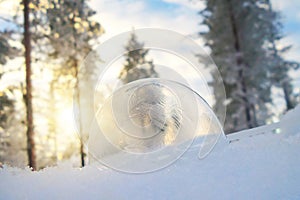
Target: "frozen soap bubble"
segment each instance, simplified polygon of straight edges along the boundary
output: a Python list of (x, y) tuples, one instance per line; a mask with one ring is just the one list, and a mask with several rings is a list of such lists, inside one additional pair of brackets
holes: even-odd
[(201, 147), (198, 156), (201, 158), (205, 157), (212, 149), (223, 132), (222, 127), (214, 113), (204, 99), (191, 89), (180, 83), (162, 79), (143, 79), (126, 84), (117, 90), (106, 100), (101, 108), (96, 114), (94, 122), (92, 123), (88, 145), (91, 160), (99, 162), (107, 166), (120, 171), (134, 173), (141, 173), (154, 171), (160, 169), (169, 165), (178, 159), (191, 145), (196, 137)]

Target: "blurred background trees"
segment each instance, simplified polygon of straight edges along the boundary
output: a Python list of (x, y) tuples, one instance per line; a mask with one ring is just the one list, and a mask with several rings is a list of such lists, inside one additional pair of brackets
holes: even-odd
[[(98, 44), (98, 37), (103, 33), (103, 29), (99, 23), (91, 19), (96, 13), (90, 8), (86, 1), (80, 0), (51, 0), (47, 1), (33, 0), (29, 1), (25, 0), (18, 5), (24, 8), (24, 13), (22, 9), (17, 9), (14, 15), (14, 21), (10, 21), (13, 27), (21, 27), (16, 29), (15, 34), (20, 43), (14, 46), (24, 43), (25, 56), (26, 82), (23, 80), (19, 89), (22, 93), (25, 101), (24, 106), (27, 107), (27, 121), (23, 115), (23, 126), (27, 127), (27, 134), (28, 144), (23, 150), (27, 149), (29, 164), (33, 169), (40, 168), (50, 165), (63, 158), (67, 155), (67, 157), (74, 156), (74, 144), (80, 153), (81, 166), (85, 166), (85, 154), (82, 141), (87, 134), (87, 127), (82, 128), (81, 106), (86, 106), (87, 102), (81, 102), (80, 88), (88, 85), (80, 85), (80, 81), (89, 82), (95, 81), (93, 74), (96, 69), (80, 70), (80, 66), (86, 55), (92, 51), (94, 46)], [(63, 153), (59, 153), (59, 146), (57, 141), (59, 134), (64, 135), (63, 131), (70, 131), (70, 127), (58, 127), (59, 120), (57, 115), (66, 115), (62, 117), (72, 117), (73, 106), (80, 113), (76, 115), (78, 138), (74, 137), (79, 144), (78, 146), (73, 142), (64, 144), (73, 146), (70, 152)], [(1, 63), (1, 67), (6, 64), (6, 59), (13, 59), (15, 47), (11, 47), (8, 41), (12, 32), (1, 32), (1, 50), (0, 55)], [(8, 119), (7, 115), (13, 112), (13, 100), (9, 99), (5, 93), (1, 97), (1, 137), (7, 134), (5, 123)], [(59, 109), (66, 106), (66, 103), (70, 108), (68, 115), (64, 113), (59, 113)], [(36, 82), (43, 82), (41, 85), (33, 84), (33, 90), (31, 93), (31, 81)], [(3, 146), (10, 143), (3, 139)], [(2, 154), (8, 154), (3, 149)], [(95, 56), (95, 63), (99, 58)], [(1, 69), (1, 77), (4, 72)], [(39, 133), (35, 137), (34, 132)], [(2, 158), (0, 162), (6, 162)], [(23, 27), (22, 18), (25, 22)], [(25, 72), (24, 68), (19, 70)], [(4, 90), (9, 91), (8, 87)], [(87, 91), (82, 92), (86, 95)], [(69, 122), (73, 119), (67, 119)], [(33, 78), (39, 76), (41, 78)], [(71, 101), (75, 98), (75, 102)], [(64, 124), (67, 126), (71, 124)]]
[(208, 26), (208, 31), (199, 33), (206, 39), (206, 44), (211, 50), (211, 55), (213, 59), (218, 67), (224, 82), (227, 98), (227, 116), (225, 124), (226, 131), (230, 132), (253, 127), (263, 124), (273, 114), (267, 105), (272, 103), (271, 92), (272, 87), (282, 88), (284, 92), (287, 109), (294, 108), (292, 93), (293, 90), (288, 75), (289, 70), (298, 67), (297, 63), (285, 61), (280, 55), (289, 49), (289, 46), (278, 50), (276, 44), (282, 37), (281, 28), (281, 24), (279, 20), (279, 13), (273, 11), (270, 1), (252, 0), (208, 0), (206, 3), (206, 8), (199, 13), (203, 18), (203, 25)]
[[(88, 137), (89, 128), (93, 119), (94, 105), (91, 101), (99, 70), (98, 63), (103, 61), (95, 48), (104, 33), (104, 28), (100, 25), (101, 20), (91, 6), (92, 1), (84, 0), (15, 0), (16, 6), (14, 12), (10, 17), (1, 13), (0, 20), (1, 24), (0, 31), (0, 162), (17, 166), (24, 166), (29, 165), (34, 169), (39, 169), (56, 164), (65, 160), (72, 160), (75, 166), (84, 166), (87, 160), (84, 145)], [(218, 67), (224, 81), (227, 97), (227, 113), (225, 128), (227, 133), (260, 125), (269, 121), (276, 115), (283, 114), (271, 109), (274, 102), (274, 90), (282, 92), (286, 110), (291, 109), (298, 103), (290, 75), (290, 71), (299, 68), (299, 63), (284, 59), (284, 54), (290, 50), (291, 46), (279, 45), (284, 36), (281, 21), (281, 15), (273, 9), (270, 0), (205, 0), (205, 6), (200, 12), (202, 26), (207, 28), (199, 34), (204, 41), (210, 52), (211, 56)], [(144, 41), (139, 41), (133, 30), (130, 38), (124, 42), (124, 62), (120, 63), (121, 71), (116, 77), (124, 84), (143, 78), (152, 78), (159, 77), (155, 64), (149, 57), (154, 55), (144, 48)], [(94, 62), (89, 64), (89, 69), (80, 67), (88, 53), (93, 56)], [(215, 95), (216, 105), (221, 103), (218, 99), (218, 93), (215, 89)], [(215, 88), (214, 82), (210, 82), (211, 88)], [(9, 0), (0, 0), (0, 4)], [(159, 64), (159, 59), (154, 61)]]
[(13, 39), (14, 31), (6, 29), (0, 31), (0, 81), (2, 84), (0, 84), (0, 162), (13, 164), (17, 166), (22, 166), (22, 160), (17, 159), (20, 155), (20, 153), (22, 158), (25, 154), (21, 152), (26, 148), (26, 144), (24, 140), (24, 133), (20, 125), (20, 111), (18, 114), (18, 105), (16, 101), (15, 96), (16, 91), (20, 89), (17, 85), (7, 85), (3, 84), (3, 81), (4, 75), (8, 75), (12, 73), (11, 69), (7, 69), (4, 67), (10, 59), (13, 59), (20, 54), (19, 50), (10, 43)]
[[(65, 0), (63, 1), (52, 1), (50, 4), (50, 9), (47, 9), (46, 15), (49, 22), (49, 27), (50, 32), (48, 36), (50, 46), (51, 44), (52, 51), (48, 51), (47, 55), (50, 61), (55, 61), (60, 67), (55, 75), (66, 81), (66, 89), (75, 89), (75, 98), (74, 106), (77, 108), (78, 114), (76, 115), (80, 142), (81, 167), (85, 165), (85, 155), (83, 143), (89, 131), (83, 128), (83, 123), (81, 117), (83, 112), (81, 98), (81, 89), (87, 89), (80, 87), (80, 81), (84, 78), (90, 80), (93, 73), (94, 68), (87, 72), (80, 71), (80, 63), (84, 60), (85, 56), (93, 50), (93, 46), (98, 45), (97, 38), (101, 35), (103, 30), (99, 23), (90, 19), (95, 13), (88, 5), (86, 1), (80, 0)], [(95, 58), (95, 63), (97, 62)]]

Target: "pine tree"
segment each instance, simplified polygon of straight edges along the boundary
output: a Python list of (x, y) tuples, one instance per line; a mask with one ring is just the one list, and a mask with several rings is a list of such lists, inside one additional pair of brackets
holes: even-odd
[[(12, 165), (23, 166), (26, 162), (24, 153), (25, 145), (23, 138), (24, 131), (22, 126), (17, 116), (22, 115), (22, 111), (18, 110), (17, 99), (15, 95), (20, 88), (13, 84), (9, 84), (4, 87), (1, 87), (0, 92), (0, 163), (6, 163)], [(16, 30), (6, 28), (0, 31), (0, 85), (3, 86), (6, 84), (2, 84), (4, 77), (15, 71), (6, 66), (8, 61), (13, 59), (20, 55), (21, 50), (17, 48), (10, 42), (16, 40)], [(9, 19), (4, 17), (0, 17), (0, 21), (3, 20), (11, 25), (16, 25), (13, 21)]]
[(148, 54), (148, 50), (144, 48), (144, 44), (139, 42), (134, 32), (132, 32), (131, 36), (126, 46), (125, 45), (126, 55), (126, 61), (124, 65), (124, 67), (119, 76), (119, 77), (122, 81), (125, 84), (139, 79), (146, 78), (154, 78), (158, 77), (158, 75), (154, 68), (154, 66), (153, 62), (146, 59), (146, 55)]
[[(77, 105), (81, 106), (79, 87), (80, 89), (79, 79), (86, 75), (79, 71), (79, 66), (86, 56), (93, 48), (93, 43), (97, 44), (98, 37), (102, 34), (103, 30), (99, 23), (91, 19), (96, 13), (89, 6), (86, 0), (51, 0), (47, 1), (35, 0), (24, 0), (22, 3), (24, 7), (24, 18), (26, 22), (24, 25), (24, 38), (23, 43), (25, 47), (26, 61), (26, 79), (27, 77), (26, 91), (24, 88), (24, 99), (28, 112), (28, 126), (32, 134), (33, 132), (33, 119), (31, 101), (31, 80), (29, 80), (34, 70), (31, 70), (32, 66), (31, 60), (48, 63), (56, 66), (53, 70), (54, 77), (57, 81), (53, 86), (59, 82), (60, 87), (63, 84), (68, 85), (70, 92), (70, 87), (76, 89)], [(81, 162), (84, 166), (84, 159), (83, 144), (82, 141), (80, 145)], [(31, 145), (27, 145), (32, 149), (34, 140), (30, 138)], [(80, 135), (83, 135), (82, 131), (79, 124), (79, 129)], [(18, 12), (14, 18), (19, 19)]]
[[(81, 109), (82, 105), (82, 101), (81, 88), (85, 86), (80, 84), (81, 79), (90, 76), (96, 70), (96, 66), (92, 69), (84, 69), (87, 71), (80, 71), (80, 65), (87, 54), (93, 51), (93, 43), (97, 44), (98, 37), (102, 34), (103, 30), (99, 23), (90, 18), (95, 15), (95, 11), (90, 8), (85, 0), (62, 0), (56, 1), (50, 1), (50, 6), (47, 10), (46, 15), (49, 21), (50, 34), (48, 36), (49, 42), (53, 50), (47, 55), (52, 59), (56, 60), (63, 67), (59, 68), (60, 76), (68, 75), (72, 75), (73, 79), (71, 87), (75, 89), (76, 93), (75, 96), (76, 106), (79, 112), (77, 116), (77, 123), (80, 136), (80, 144), (81, 166), (85, 166), (84, 138), (87, 130), (83, 130), (83, 122), (82, 115), (83, 109)], [(101, 58), (95, 57), (95, 62)]]
[[(4, 163), (8, 150), (8, 148), (10, 145), (9, 135), (7, 130), (8, 128), (9, 119), (12, 115), (14, 111), (14, 101), (8, 97), (7, 92), (0, 90), (0, 163)], [(3, 74), (4, 73), (0, 72), (0, 79), (1, 81), (1, 77)], [(3, 56), (3, 55), (4, 54), (0, 55)]]
[(269, 7), (270, 17), (274, 20), (270, 27), (270, 42), (268, 48), (270, 52), (269, 57), (270, 55), (269, 62), (272, 67), (271, 74), (271, 79), (276, 87), (282, 89), (284, 95), (284, 99), (286, 103), (286, 109), (289, 110), (295, 107), (296, 104), (294, 95), (293, 94), (293, 86), (291, 83), (291, 79), (288, 74), (290, 70), (299, 68), (299, 63), (285, 60), (282, 56), (286, 52), (291, 49), (291, 45), (278, 50), (277, 44), (283, 37), (281, 29), (282, 25), (280, 21), (281, 18), (279, 13), (274, 11), (272, 8), (272, 3), (268, 0), (267, 1)]
[[(268, 65), (268, 53), (264, 45), (268, 42), (269, 34), (270, 20), (268, 11), (266, 8), (266, 2), (261, 0), (207, 0), (205, 9), (199, 13), (204, 17), (203, 24), (208, 27), (209, 31), (200, 33), (206, 40), (206, 44), (211, 48), (211, 55), (218, 67), (224, 82), (227, 99), (227, 118), (225, 124), (225, 130), (228, 131), (240, 130), (246, 128), (251, 128), (263, 123), (269, 112), (266, 104), (271, 102), (271, 82), (268, 77), (270, 72), (270, 65)], [(216, 99), (218, 105), (218, 97)], [(219, 94), (215, 93), (216, 97)]]
[[(14, 58), (17, 54), (18, 50), (10, 45), (9, 42), (12, 38), (13, 31), (2, 30), (4, 31), (0, 31), (0, 80), (5, 73), (3, 67), (7, 62), (10, 59)], [(5, 91), (0, 91), (0, 128), (4, 128), (4, 127), (9, 116), (9, 115), (13, 109), (13, 100), (9, 98)]]

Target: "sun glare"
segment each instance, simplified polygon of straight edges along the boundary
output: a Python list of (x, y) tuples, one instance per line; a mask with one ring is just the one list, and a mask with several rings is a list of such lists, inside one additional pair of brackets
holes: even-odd
[(64, 108), (60, 109), (58, 112), (58, 123), (57, 121), (60, 130), (63, 131), (64, 134), (62, 135), (70, 136), (74, 136), (74, 134), (76, 131), (75, 121), (74, 118), (73, 113), (73, 109), (72, 105), (69, 105)]

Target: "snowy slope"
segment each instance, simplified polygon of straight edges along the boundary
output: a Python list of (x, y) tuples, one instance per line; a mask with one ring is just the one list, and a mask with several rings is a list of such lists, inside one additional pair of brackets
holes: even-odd
[(249, 137), (242, 136), (240, 141), (229, 143), (221, 139), (212, 153), (203, 160), (197, 159), (198, 147), (192, 148), (180, 159), (172, 165), (157, 172), (137, 175), (121, 173), (105, 168), (101, 169), (91, 166), (80, 169), (75, 169), (69, 166), (60, 166), (37, 172), (6, 167), (0, 170), (0, 199), (300, 199), (300, 133), (298, 121), (300, 107), (282, 119), (281, 128), (285, 131), (280, 134), (267, 133)]

